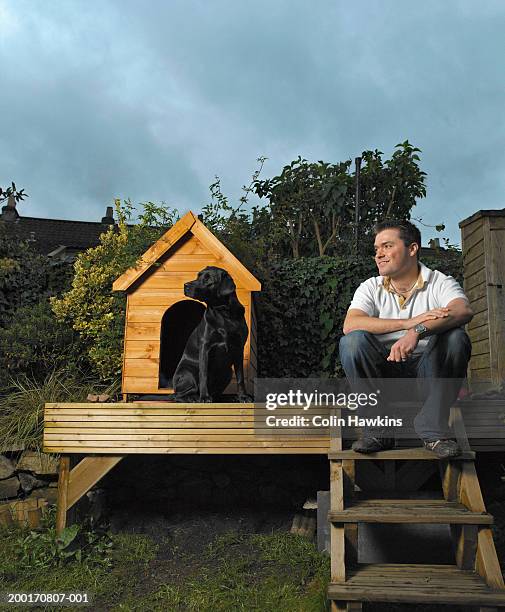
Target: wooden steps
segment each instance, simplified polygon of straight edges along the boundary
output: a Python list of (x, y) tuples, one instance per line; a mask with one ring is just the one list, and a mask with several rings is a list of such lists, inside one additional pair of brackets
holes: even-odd
[(349, 569), (345, 583), (330, 583), (327, 593), (332, 600), (368, 602), (418, 603), (488, 606), (505, 606), (505, 592), (490, 588), (478, 574), (471, 570), (463, 570), (453, 565), (415, 565), (393, 564), (371, 564)]
[(473, 512), (461, 503), (441, 500), (385, 499), (354, 500), (343, 510), (330, 512), (327, 519), (331, 522), (348, 523), (362, 522), (367, 523), (399, 523), (422, 524), (456, 524), (489, 525), (493, 523), (493, 516), (485, 512)]
[[(474, 463), (475, 453), (470, 450), (459, 407), (453, 409), (453, 424), (463, 451), (459, 457), (441, 461), (431, 452), (423, 448), (394, 449), (366, 455), (342, 449), (342, 437), (332, 437), (330, 453), (330, 511), (328, 515), (330, 526), (331, 579), (328, 591), (332, 612), (361, 612), (363, 601), (478, 606), (481, 612), (492, 612), (505, 605), (505, 586), (491, 531), (492, 516), (486, 512)], [(449, 525), (455, 565), (394, 564), (360, 564), (358, 538), (360, 526), (367, 523), (427, 525)], [(419, 492), (420, 487), (438, 471), (440, 475), (442, 498), (435, 493), (432, 499), (426, 499), (426, 493)], [(406, 537), (403, 546), (408, 562), (409, 542)]]

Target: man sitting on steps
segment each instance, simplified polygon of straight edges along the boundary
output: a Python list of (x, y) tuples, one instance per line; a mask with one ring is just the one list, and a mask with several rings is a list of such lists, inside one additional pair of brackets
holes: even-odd
[[(463, 326), (474, 317), (467, 298), (455, 279), (436, 270), (431, 270), (418, 260), (421, 238), (418, 228), (408, 221), (391, 220), (378, 223), (375, 229), (375, 259), (380, 275), (363, 282), (356, 291), (345, 318), (340, 346), (340, 357), (346, 376), (350, 382), (365, 378), (402, 377), (437, 379), (457, 379), (453, 385), (427, 383), (427, 396), (420, 411), (414, 419), (414, 428), (426, 447), (441, 458), (456, 457), (461, 451), (456, 441), (449, 438), (449, 409), (455, 401), (471, 355), (471, 344)], [(367, 427), (360, 438), (351, 446), (355, 452), (370, 453), (393, 448), (395, 443), (381, 428)]]

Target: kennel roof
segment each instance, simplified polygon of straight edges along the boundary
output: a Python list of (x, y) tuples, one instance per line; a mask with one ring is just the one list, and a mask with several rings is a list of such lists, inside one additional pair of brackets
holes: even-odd
[(116, 291), (125, 291), (142, 277), (169, 249), (174, 248), (175, 253), (177, 249), (177, 243), (189, 233), (193, 234), (218, 260), (226, 264), (226, 268), (241, 284), (243, 288), (252, 291), (261, 291), (261, 284), (249, 271), (214, 235), (198, 218), (191, 210), (176, 223), (155, 243), (141, 256), (139, 265), (130, 268), (114, 281), (112, 289)]

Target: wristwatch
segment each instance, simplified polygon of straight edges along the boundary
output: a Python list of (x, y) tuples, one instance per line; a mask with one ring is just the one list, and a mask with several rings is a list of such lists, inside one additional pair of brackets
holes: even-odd
[(422, 323), (419, 323), (415, 325), (414, 330), (421, 338), (428, 330), (427, 327)]

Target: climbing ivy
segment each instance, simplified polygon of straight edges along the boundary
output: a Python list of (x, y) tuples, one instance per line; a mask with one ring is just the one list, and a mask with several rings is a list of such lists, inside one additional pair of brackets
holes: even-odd
[(273, 263), (263, 278), (262, 291), (258, 298), (259, 364), (259, 375), (266, 377), (326, 377), (341, 374), (338, 363), (338, 342), (342, 334), (342, 323), (354, 291), (360, 282), (374, 274), (374, 265), (369, 259), (352, 263), (342, 257), (313, 257), (315, 258), (286, 259)]

